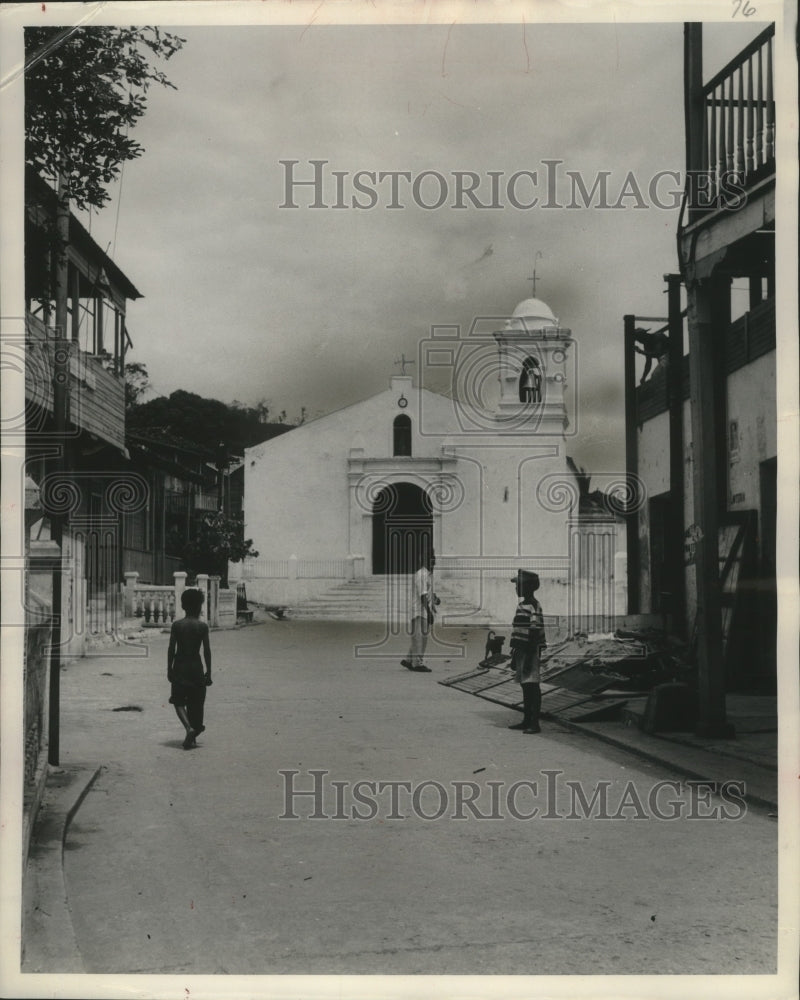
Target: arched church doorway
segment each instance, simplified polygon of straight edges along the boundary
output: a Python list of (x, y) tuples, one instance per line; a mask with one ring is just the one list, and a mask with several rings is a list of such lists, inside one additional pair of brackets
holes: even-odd
[(425, 490), (416, 484), (405, 482), (389, 484), (379, 492), (373, 505), (372, 524), (372, 573), (380, 575), (408, 574), (415, 572), (423, 558), (433, 550), (433, 521), (431, 500)]

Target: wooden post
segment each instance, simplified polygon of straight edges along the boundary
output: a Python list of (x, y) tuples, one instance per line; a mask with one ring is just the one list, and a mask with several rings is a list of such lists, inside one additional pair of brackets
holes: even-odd
[(710, 291), (714, 365), (714, 433), (717, 444), (716, 452), (717, 500), (718, 517), (723, 518), (727, 512), (729, 488), (728, 429), (726, 350), (726, 341), (731, 322), (731, 289), (732, 279), (728, 277), (720, 277), (713, 280)]
[(744, 128), (745, 121), (744, 114), (744, 68), (740, 65), (738, 73), (738, 98), (736, 110), (737, 131), (736, 154), (736, 179), (738, 183), (743, 184), (745, 175), (745, 151)]
[(757, 86), (756, 111), (755, 167), (756, 171), (765, 161), (763, 139), (764, 135), (764, 122), (763, 105), (764, 99), (763, 76), (763, 64), (762, 57), (763, 47), (759, 47), (757, 55)]
[(749, 309), (751, 310), (763, 300), (763, 280), (760, 273), (756, 275), (750, 275), (748, 279), (749, 293)]
[(120, 358), (120, 368), (123, 375), (125, 371), (126, 355), (128, 340), (128, 336), (125, 321), (125, 314), (123, 310), (120, 314), (121, 345)]
[[(70, 342), (66, 337), (68, 314), (68, 285), (69, 199), (63, 170), (59, 175), (57, 185), (55, 275), (55, 338), (53, 354), (53, 428), (58, 452), (54, 460), (54, 472), (63, 474), (69, 467), (67, 456), (67, 428), (69, 408), (70, 370)], [(51, 527), (51, 538), (59, 547), (61, 558), (53, 574), (53, 625), (51, 639), (49, 670), (48, 723), (48, 763), (58, 767), (60, 756), (60, 679), (62, 660), (62, 645), (65, 631), (63, 627), (63, 538), (64, 516), (58, 512), (50, 515)]]
[(668, 573), (671, 596), (672, 629), (678, 636), (686, 637), (685, 604), (684, 536), (685, 530), (684, 419), (683, 364), (683, 320), (681, 314), (681, 276), (672, 274), (664, 276), (667, 282), (669, 329), (669, 353), (668, 370), (670, 484), (672, 523), (669, 528), (671, 540)]
[[(626, 469), (628, 476), (638, 475), (638, 438), (635, 365), (635, 316), (627, 314), (624, 318), (624, 383), (625, 405), (626, 455)], [(640, 607), (640, 557), (639, 534), (639, 511), (633, 511), (626, 514), (627, 548), (628, 603), (627, 613), (638, 614)]]
[(99, 356), (103, 353), (105, 346), (104, 315), (104, 297), (102, 283), (102, 270), (96, 279), (95, 302), (96, 340), (94, 353)]
[(72, 310), (71, 325), (71, 338), (74, 344), (78, 344), (80, 335), (80, 273), (77, 267), (73, 265), (70, 269), (70, 293)]
[(718, 533), (718, 468), (715, 408), (716, 368), (722, 360), (715, 356), (714, 326), (712, 316), (715, 281), (692, 280), (688, 287), (688, 316), (693, 452), (693, 484), (695, 532), (695, 565), (697, 596), (698, 719), (696, 732), (702, 736), (730, 738), (734, 730), (727, 724), (722, 644), (720, 575)]
[(686, 166), (688, 189), (690, 193), (689, 206), (689, 222), (698, 216), (697, 200), (698, 190), (697, 175), (702, 169), (703, 160), (704, 124), (705, 112), (703, 92), (702, 31), (702, 24), (698, 22), (684, 24), (684, 81), (686, 156)]
[(770, 161), (775, 155), (774, 144), (775, 114), (775, 107), (773, 94), (772, 37), (766, 41), (767, 56), (766, 65), (766, 86), (767, 90), (766, 95), (765, 151), (766, 162)]
[(745, 166), (746, 176), (753, 172), (755, 163), (754, 154), (754, 101), (753, 78), (753, 58), (751, 54), (747, 61), (747, 79), (746, 124), (746, 155)]

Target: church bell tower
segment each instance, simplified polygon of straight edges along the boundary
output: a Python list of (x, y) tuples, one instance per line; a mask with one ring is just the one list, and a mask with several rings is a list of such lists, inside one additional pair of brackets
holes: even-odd
[(564, 392), (568, 382), (570, 353), (573, 343), (570, 330), (561, 327), (549, 306), (537, 298), (528, 298), (520, 303), (502, 329), (493, 334), (499, 354), (499, 371), (500, 393), (496, 408), (497, 420), (530, 423), (532, 430), (544, 435), (563, 435), (568, 423)]

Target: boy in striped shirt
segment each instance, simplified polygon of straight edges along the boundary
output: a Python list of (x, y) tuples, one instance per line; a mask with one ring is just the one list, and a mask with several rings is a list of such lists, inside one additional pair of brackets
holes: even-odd
[(520, 730), (526, 734), (540, 733), (539, 718), (541, 703), (540, 674), (540, 657), (542, 649), (546, 646), (545, 639), (542, 608), (534, 595), (541, 585), (537, 573), (519, 570), (516, 577), (512, 578), (520, 598), (513, 621), (510, 643), (516, 679), (523, 689), (523, 721), (508, 727), (513, 730)]

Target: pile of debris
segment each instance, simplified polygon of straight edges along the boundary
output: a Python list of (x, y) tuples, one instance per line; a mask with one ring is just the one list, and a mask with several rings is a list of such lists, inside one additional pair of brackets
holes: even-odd
[(614, 633), (594, 634), (577, 633), (544, 652), (541, 671), (542, 681), (570, 688), (570, 681), (579, 676), (591, 676), (607, 682), (603, 687), (631, 693), (645, 693), (660, 683), (688, 680), (692, 670), (687, 646), (680, 640), (662, 630), (649, 628), (637, 630), (619, 630)]
[[(542, 715), (578, 721), (589, 721), (615, 717), (633, 695), (644, 694), (663, 683), (690, 680), (692, 670), (688, 649), (683, 642), (661, 630), (649, 628), (638, 630), (619, 630), (615, 633), (597, 634), (576, 633), (548, 648), (542, 655), (541, 670)], [(476, 669), (440, 683), (510, 707), (520, 707), (520, 689), (514, 678), (511, 657), (501, 651), (506, 637), (490, 631), (487, 637), (485, 656)]]

